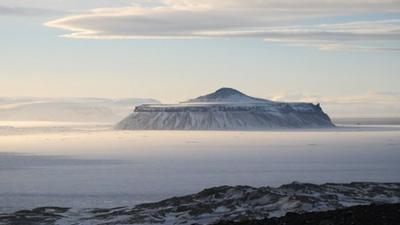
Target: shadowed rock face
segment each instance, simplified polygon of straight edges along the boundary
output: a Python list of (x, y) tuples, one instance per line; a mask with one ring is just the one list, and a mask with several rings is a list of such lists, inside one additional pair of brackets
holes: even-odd
[(320, 106), (309, 103), (291, 103), (273, 102), (268, 100), (250, 97), (236, 90), (228, 88), (223, 88), (211, 94), (200, 97), (181, 104), (171, 105), (144, 105), (138, 106), (132, 114), (115, 126), (117, 129), (136, 130), (261, 130), (291, 128), (325, 128), (334, 126), (328, 115), (323, 112)]
[[(266, 218), (281, 217), (290, 212), (289, 216), (294, 213), (317, 212), (340, 209), (358, 205), (368, 205), (373, 203), (384, 204), (400, 203), (400, 183), (361, 183), (339, 184), (326, 184), (320, 185), (300, 183), (293, 183), (279, 187), (262, 187), (258, 188), (247, 186), (224, 186), (206, 189), (196, 194), (167, 199), (159, 202), (143, 204), (132, 207), (124, 207), (108, 209), (90, 209), (74, 210), (62, 208), (50, 207), (39, 208), (31, 210), (25, 210), (9, 214), (0, 214), (0, 224), (133, 224), (156, 224), (175, 225), (179, 224), (186, 225), (194, 224), (205, 225), (216, 223), (223, 221), (231, 221), (230, 223), (248, 220), (254, 220), (252, 224), (259, 224), (257, 220), (262, 220)], [(246, 225), (246, 223), (237, 223)]]

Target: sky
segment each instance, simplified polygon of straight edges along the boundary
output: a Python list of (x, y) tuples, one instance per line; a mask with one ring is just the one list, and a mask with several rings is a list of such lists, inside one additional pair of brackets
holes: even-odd
[(112, 98), (143, 97), (154, 98), (166, 103), (177, 102), (213, 91), (221, 87), (232, 87), (254, 96), (286, 101), (308, 101), (325, 103), (338, 110), (352, 104), (355, 114), (371, 109), (377, 115), (400, 116), (400, 74), (400, 0), (194, 0), (0, 0), (0, 96), (75, 97), (105, 97)]

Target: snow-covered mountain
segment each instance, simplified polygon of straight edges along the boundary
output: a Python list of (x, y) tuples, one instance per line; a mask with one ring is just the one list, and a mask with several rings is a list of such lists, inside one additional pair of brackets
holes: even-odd
[(319, 104), (315, 105), (311, 103), (293, 103), (275, 102), (263, 99), (248, 96), (234, 89), (228, 88), (222, 88), (211, 94), (199, 97), (179, 104), (171, 105), (161, 105), (163, 104), (137, 106), (134, 112), (116, 126), (117, 129), (136, 130), (259, 130), (289, 128), (315, 128), (332, 127), (334, 126), (328, 115), (323, 112)]
[(151, 99), (142, 99), (138, 98), (124, 99), (89, 98), (37, 98), (21, 97), (19, 98), (0, 98), (0, 121), (53, 121), (76, 122), (103, 122), (114, 123), (119, 121), (129, 114), (132, 106), (149, 103), (158, 103), (158, 101)]
[(0, 214), (0, 223), (9, 224), (89, 224), (103, 224), (178, 225), (188, 225), (192, 224), (207, 225), (226, 220), (233, 221), (250, 220), (284, 216), (287, 212), (295, 212), (299, 213), (324, 211), (344, 208), (357, 205), (368, 205), (372, 203), (400, 203), (400, 183), (365, 183), (335, 184), (331, 183), (320, 185), (293, 182), (279, 187), (261, 187), (257, 188), (248, 186), (224, 186), (206, 189), (196, 194), (179, 197), (175, 197), (158, 202), (138, 205), (134, 207), (121, 207), (109, 209), (75, 209), (52, 207), (46, 207), (29, 210), (24, 210), (9, 214)]
[(230, 88), (221, 88), (215, 92), (207, 95), (201, 96), (197, 98), (189, 100), (183, 103), (202, 103), (200, 102), (209, 103), (214, 103), (218, 102), (223, 103), (271, 103), (271, 101), (264, 99), (251, 97), (237, 90)]

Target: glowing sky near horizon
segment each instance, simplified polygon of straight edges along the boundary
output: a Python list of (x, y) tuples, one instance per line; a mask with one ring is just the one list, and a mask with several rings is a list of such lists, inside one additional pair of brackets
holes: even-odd
[(320, 0), (251, 0), (247, 1), (231, 0), (84, 0), (0, 0), (0, 96), (82, 97), (150, 97), (166, 102), (177, 102), (213, 91), (221, 87), (234, 87), (250, 95), (278, 100), (325, 102), (332, 104), (365, 104), (372, 102), (382, 105), (382, 111), (389, 110), (391, 116), (400, 114), (400, 109), (391, 107), (400, 103), (400, 11), (400, 0), (338, 0), (334, 1)]

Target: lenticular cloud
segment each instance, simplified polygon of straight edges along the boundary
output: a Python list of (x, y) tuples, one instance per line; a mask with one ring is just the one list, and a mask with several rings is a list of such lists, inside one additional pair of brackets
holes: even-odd
[[(372, 0), (361, 1), (351, 0), (344, 1), (302, 0), (294, 1), (290, 0), (278, 1), (272, 0), (260, 1), (252, 0), (248, 1), (230, 0), (215, 1), (207, 0), (166, 0), (162, 1), (153, 1), (153, 4), (137, 4), (132, 6), (113, 8), (100, 8), (47, 22), (45, 25), (70, 31), (63, 37), (74, 38), (99, 39), (140, 39), (161, 38), (165, 39), (206, 38), (255, 38), (271, 42), (277, 42), (293, 46), (310, 46), (325, 50), (339, 49), (397, 51), (396, 47), (386, 45), (382, 47), (380, 42), (398, 42), (400, 35), (400, 20), (373, 20), (351, 21), (343, 23), (324, 24), (316, 22), (307, 24), (306, 21), (318, 21), (322, 18), (328, 17), (333, 18), (351, 15), (367, 15), (373, 13), (395, 13), (400, 11), (400, 1), (396, 0), (391, 1), (385, 0), (378, 1)], [(356, 41), (375, 42), (379, 44), (360, 46)]]

